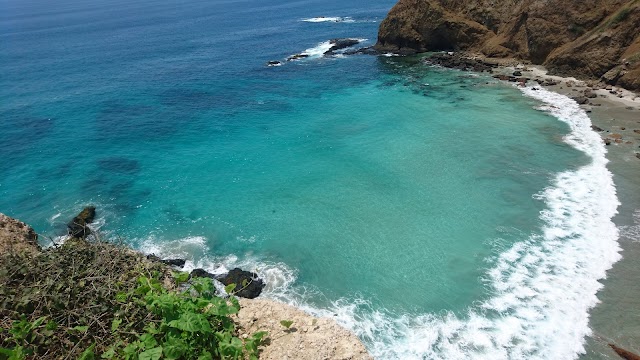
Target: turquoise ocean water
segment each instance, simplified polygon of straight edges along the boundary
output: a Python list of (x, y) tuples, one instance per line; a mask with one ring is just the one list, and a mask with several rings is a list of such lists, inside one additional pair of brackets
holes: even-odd
[[(584, 113), (567, 98), (540, 90), (514, 88), (482, 75), (421, 66), (418, 58), (358, 55), (323, 57), (316, 55), (329, 39), (347, 37), (365, 39), (363, 45), (374, 44), (378, 25), (395, 1), (375, 1), (365, 5), (354, 1), (180, 1), (164, 0), (83, 2), (70, 0), (60, 2), (0, 0), (0, 211), (32, 224), (40, 233), (54, 238), (65, 233), (65, 223), (86, 204), (98, 206), (100, 232), (113, 239), (121, 238), (144, 252), (188, 258), (187, 269), (199, 266), (218, 273), (235, 266), (258, 272), (268, 282), (264, 296), (288, 302), (315, 314), (332, 316), (359, 335), (376, 358), (572, 358), (582, 351), (588, 316), (605, 270), (617, 259), (617, 231), (610, 221), (618, 204), (602, 145)], [(299, 61), (284, 62), (288, 56), (305, 51), (313, 56)], [(265, 66), (268, 60), (284, 61), (280, 67)]]

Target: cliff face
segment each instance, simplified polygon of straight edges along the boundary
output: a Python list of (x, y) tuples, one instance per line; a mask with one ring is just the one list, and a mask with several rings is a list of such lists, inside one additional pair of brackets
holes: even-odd
[(492, 57), (516, 58), (547, 66), (552, 73), (587, 78), (601, 78), (611, 84), (615, 84), (640, 91), (640, 0), (589, 0), (577, 1), (555, 0), (399, 0), (379, 27), (377, 50), (408, 54), (418, 52), (446, 50), (460, 50), (480, 53)]

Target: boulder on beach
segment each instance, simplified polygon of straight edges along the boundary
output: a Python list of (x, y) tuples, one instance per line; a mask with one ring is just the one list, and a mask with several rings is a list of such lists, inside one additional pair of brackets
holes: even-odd
[(571, 98), (579, 104), (582, 105), (587, 104), (589, 103), (589, 99), (587, 97), (583, 96), (576, 96)]
[(613, 344), (609, 344), (609, 345), (613, 350), (617, 354), (622, 358), (628, 360), (640, 360), (640, 356), (633, 353), (629, 351), (619, 347)]
[(68, 235), (74, 238), (84, 238), (88, 236), (91, 232), (88, 225), (94, 221), (96, 213), (94, 205), (86, 207), (75, 217), (67, 224), (68, 230)]

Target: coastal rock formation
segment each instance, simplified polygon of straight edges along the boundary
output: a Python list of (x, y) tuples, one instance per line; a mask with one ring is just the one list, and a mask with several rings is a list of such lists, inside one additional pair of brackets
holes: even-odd
[(186, 260), (184, 259), (162, 259), (154, 254), (149, 254), (151, 255), (147, 255), (147, 259), (151, 261), (163, 263), (163, 264), (176, 267), (181, 268), (186, 264)]
[(208, 272), (203, 269), (198, 268), (193, 270), (190, 276), (193, 277), (208, 277), (219, 281), (226, 286), (231, 284), (235, 284), (234, 294), (239, 297), (251, 299), (258, 297), (266, 285), (263, 280), (259, 278), (257, 274), (237, 268), (233, 269), (226, 274), (222, 275), (215, 275)]
[[(372, 359), (359, 339), (353, 334), (340, 326), (330, 318), (316, 318), (288, 305), (268, 300), (259, 299), (251, 300), (240, 299), (241, 311), (237, 315), (237, 323), (241, 326), (240, 334), (248, 334), (263, 331), (268, 331), (267, 346), (261, 346), (260, 360), (271, 360), (294, 359), (301, 360), (330, 359), (357, 360)], [(283, 320), (292, 321), (291, 327), (286, 328), (279, 323)]]
[(609, 344), (609, 345), (620, 357), (625, 359), (628, 360), (640, 360), (640, 356), (637, 355), (627, 350), (621, 348), (613, 344)]
[(226, 274), (221, 276), (217, 276), (216, 279), (221, 282), (226, 286), (231, 284), (235, 284), (234, 292), (236, 296), (251, 299), (258, 297), (265, 286), (265, 284), (262, 279), (258, 278), (258, 275), (252, 272), (242, 270), (238, 268), (234, 268)]
[(68, 230), (68, 234), (73, 238), (84, 238), (90, 234), (91, 232), (88, 226), (95, 219), (96, 211), (95, 207), (90, 206), (85, 208), (75, 217), (67, 224)]
[(37, 254), (40, 250), (40, 247), (37, 240), (38, 236), (32, 228), (26, 224), (20, 221), (0, 213), (0, 253), (5, 254), (10, 252), (17, 253)]
[(552, 74), (598, 79), (633, 90), (640, 90), (640, 6), (640, 2), (633, 0), (588, 0), (576, 2), (557, 0), (527, 0), (505, 1), (475, 0), (399, 0), (380, 25), (376, 50), (406, 54), (429, 51), (454, 50), (478, 53), (488, 57), (515, 58), (546, 66)]

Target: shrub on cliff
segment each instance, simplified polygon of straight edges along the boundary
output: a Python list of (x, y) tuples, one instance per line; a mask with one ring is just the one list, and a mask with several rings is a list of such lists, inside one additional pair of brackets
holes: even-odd
[(87, 359), (99, 358), (136, 359), (223, 359), (256, 358), (258, 345), (264, 333), (258, 333), (243, 341), (236, 336), (235, 325), (229, 316), (240, 310), (237, 300), (216, 297), (211, 279), (203, 278), (190, 280), (187, 273), (172, 273), (162, 264), (146, 260), (142, 255), (124, 247), (98, 241), (90, 242), (74, 239), (61, 246), (48, 249), (38, 254), (10, 253), (0, 255), (0, 328), (0, 360), (29, 358), (46, 359), (72, 358)]

